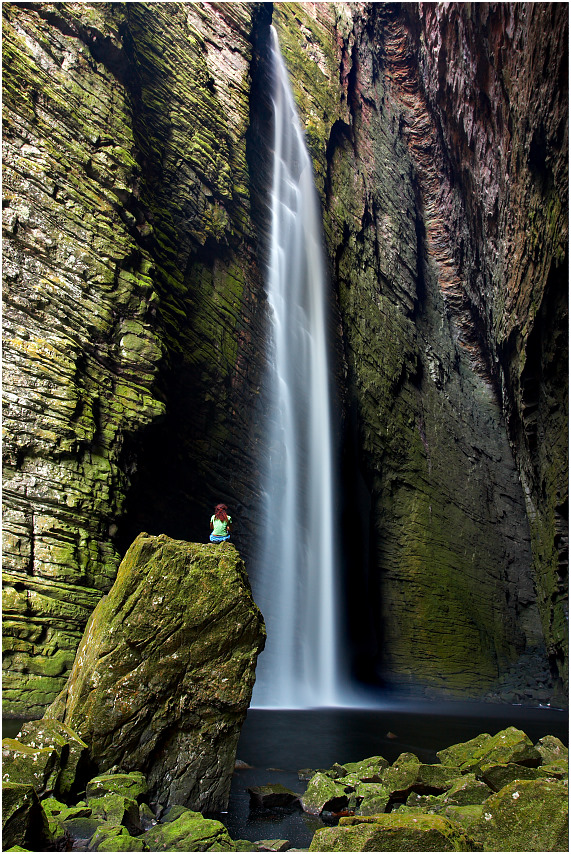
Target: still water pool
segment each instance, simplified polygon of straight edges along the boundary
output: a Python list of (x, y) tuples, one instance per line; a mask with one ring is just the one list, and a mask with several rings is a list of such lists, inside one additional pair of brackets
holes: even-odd
[(308, 783), (298, 780), (298, 769), (330, 768), (335, 762), (357, 761), (375, 755), (382, 755), (391, 763), (403, 752), (413, 752), (425, 763), (437, 762), (436, 752), (452, 744), (468, 740), (483, 732), (493, 734), (509, 726), (515, 726), (525, 731), (534, 743), (546, 734), (557, 736), (568, 745), (568, 714), (559, 710), (487, 704), (426, 703), (394, 703), (391, 707), (374, 710), (341, 709), (289, 710), (250, 709), (240, 737), (237, 758), (253, 767), (236, 770), (233, 777), (228, 813), (220, 816), (234, 839), (288, 839), (294, 847), (307, 848), (315, 830), (325, 825), (321, 819), (304, 814), (300, 809), (284, 810), (250, 810), (248, 787), (279, 782), (301, 795)]

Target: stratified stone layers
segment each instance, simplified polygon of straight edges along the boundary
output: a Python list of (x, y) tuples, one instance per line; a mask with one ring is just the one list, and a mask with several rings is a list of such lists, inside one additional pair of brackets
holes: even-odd
[[(249, 332), (257, 314), (252, 295), (260, 281), (248, 240), (248, 194), (245, 135), (249, 117), (250, 8), (243, 4), (135, 4), (3, 4), (4, 288), (4, 584), (4, 712), (38, 717), (63, 686), (88, 616), (117, 573), (120, 551), (143, 529), (194, 539), (207, 535), (212, 503), (225, 497), (237, 512), (238, 496), (248, 504), (252, 470), (250, 459), (262, 335)], [(132, 485), (131, 500), (125, 522), (125, 498)]]
[(566, 683), (568, 676), (568, 236), (568, 5), (551, 3), (531, 4), (478, 4), (471, 13), (460, 3), (443, 8), (433, 4), (422, 4), (419, 53), (423, 89), (441, 129), (450, 174), (458, 190), (447, 211), (447, 236), (462, 274), (463, 299), (473, 313), (474, 325), (482, 337), (502, 403), (524, 493), (531, 534), (538, 603), (552, 668)]
[(63, 721), (86, 741), (102, 773), (116, 765), (127, 771), (143, 771), (155, 802), (163, 806), (179, 803), (201, 811), (226, 810), (239, 733), (251, 698), (258, 653), (263, 649), (265, 634), (262, 616), (253, 601), (244, 565), (233, 545), (201, 545), (141, 534), (126, 553), (111, 591), (99, 603), (88, 622), (69, 680), (45, 715)]
[[(378, 661), (396, 684), (427, 687), (432, 692), (479, 697), (523, 654), (545, 661), (545, 649), (535, 597), (530, 537), (524, 497), (505, 428), (496, 363), (469, 295), (468, 283), (476, 268), (456, 256), (450, 234), (452, 214), (470, 216), (442, 141), (442, 130), (426, 94), (419, 27), (425, 13), (376, 3), (371, 10), (344, 4), (275, 4), (274, 16), (313, 153), (318, 187), (322, 198), (332, 277), (338, 292), (345, 377), (346, 449), (358, 448), (345, 464), (356, 469), (353, 494), (347, 494), (348, 516), (355, 505), (350, 548), (358, 557), (349, 569), (348, 593), (356, 626), (372, 623), (378, 644)], [(369, 564), (367, 578), (359, 568), (359, 540)], [(446, 25), (448, 12), (438, 12)], [(455, 73), (463, 74), (458, 58)]]

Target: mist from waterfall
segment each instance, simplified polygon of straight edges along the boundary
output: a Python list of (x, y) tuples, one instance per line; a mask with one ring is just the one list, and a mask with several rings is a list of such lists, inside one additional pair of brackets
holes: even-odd
[(273, 96), (275, 125), (271, 201), (271, 243), (267, 276), (267, 296), (270, 309), (269, 397), (270, 449), (263, 477), (263, 518), (258, 521), (262, 530), (254, 595), (267, 623), (267, 647), (259, 659), (252, 706), (298, 708), (341, 704), (337, 674), (340, 663), (336, 526), (329, 367), (327, 336), (327, 280), (323, 259), (321, 215), (310, 160), (275, 31), (272, 26)]

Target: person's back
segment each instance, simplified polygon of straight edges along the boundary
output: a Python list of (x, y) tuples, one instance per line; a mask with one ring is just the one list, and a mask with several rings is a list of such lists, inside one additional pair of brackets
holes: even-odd
[(230, 539), (230, 535), (232, 519), (227, 512), (228, 508), (225, 504), (220, 504), (215, 507), (215, 512), (211, 518), (210, 523), (210, 541), (216, 543), (226, 541)]

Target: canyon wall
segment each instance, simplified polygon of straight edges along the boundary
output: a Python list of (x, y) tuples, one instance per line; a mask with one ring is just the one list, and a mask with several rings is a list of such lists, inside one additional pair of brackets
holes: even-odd
[(252, 459), (263, 332), (259, 326), (260, 281), (250, 220), (246, 136), (249, 120), (249, 92), (251, 7), (246, 4), (45, 4), (3, 5), (4, 281), (4, 527), (4, 702), (7, 713), (38, 716), (64, 685), (88, 616), (113, 581), (122, 553), (141, 530), (205, 542), (213, 504), (225, 498), (246, 524), (256, 477)]
[(562, 699), (566, 671), (567, 499), (567, 9), (565, 4), (76, 4), (3, 4), (4, 119), (4, 460), (5, 710), (34, 717), (60, 692), (89, 613), (112, 582), (122, 553), (140, 531), (205, 541), (212, 504), (224, 498), (238, 521), (234, 541), (247, 560), (255, 542), (259, 463), (264, 453), (263, 372), (266, 336), (263, 286), (271, 109), (269, 99), (268, 24), (276, 25), (308, 141), (322, 206), (332, 291), (331, 322), (336, 360), (348, 633), (355, 676), (439, 695), (505, 697), (519, 674), (523, 700)]

